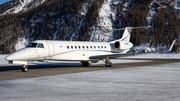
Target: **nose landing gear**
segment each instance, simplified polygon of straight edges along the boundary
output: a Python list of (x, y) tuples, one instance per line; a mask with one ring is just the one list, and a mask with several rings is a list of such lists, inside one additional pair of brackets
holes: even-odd
[(89, 62), (87, 61), (81, 61), (81, 62), (84, 67), (88, 67), (89, 66)]
[(22, 69), (21, 68), (22, 72), (27, 72), (28, 70), (27, 64), (23, 64), (23, 68)]

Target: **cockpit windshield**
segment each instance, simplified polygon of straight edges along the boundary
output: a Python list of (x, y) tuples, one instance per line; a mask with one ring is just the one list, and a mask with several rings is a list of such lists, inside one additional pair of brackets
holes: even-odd
[(44, 45), (41, 43), (39, 43), (37, 47), (38, 48), (44, 48)]
[(36, 48), (37, 44), (38, 43), (31, 43), (27, 46), (25, 47), (32, 47)]

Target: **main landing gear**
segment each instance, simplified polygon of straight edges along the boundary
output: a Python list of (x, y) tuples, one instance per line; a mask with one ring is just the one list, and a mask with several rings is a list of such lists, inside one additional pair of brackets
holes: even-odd
[(28, 70), (27, 64), (23, 64), (23, 68), (22, 69), (21, 68), (22, 72), (27, 72)]
[(88, 67), (89, 66), (89, 62), (87, 61), (81, 61), (81, 62), (84, 67)]
[(107, 67), (112, 67), (112, 63), (110, 62), (109, 57), (106, 57), (104, 60), (106, 68)]
[[(108, 67), (112, 67), (112, 63), (110, 62), (109, 57), (107, 57), (102, 60), (105, 62), (105, 66)], [(88, 67), (89, 66), (89, 62), (87, 61), (81, 61), (81, 62), (84, 67)]]

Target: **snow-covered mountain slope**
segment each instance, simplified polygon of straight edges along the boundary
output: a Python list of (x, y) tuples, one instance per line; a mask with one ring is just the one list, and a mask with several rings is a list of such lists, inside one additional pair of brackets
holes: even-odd
[[(162, 37), (159, 35), (153, 36), (156, 32), (160, 31), (165, 34), (170, 33), (167, 31), (173, 31), (178, 28), (163, 30), (165, 29), (159, 30), (161, 28), (155, 28), (161, 25), (165, 25), (168, 27), (170, 23), (163, 22), (163, 19), (167, 19), (164, 21), (174, 21), (175, 18), (169, 16), (164, 18), (158, 14), (163, 7), (167, 7), (167, 10), (163, 11), (170, 15), (175, 14), (173, 7), (179, 9), (179, 1), (171, 2), (175, 0), (170, 0), (166, 2), (167, 0), (108, 0), (96, 0), (92, 2), (91, 0), (28, 0), (12, 0), (13, 2), (8, 3), (5, 5), (0, 5), (0, 10), (4, 15), (0, 15), (0, 34), (0, 49), (4, 51), (8, 50), (15, 51), (16, 46), (18, 39), (24, 37), (26, 40), (26, 42), (30, 42), (34, 40), (65, 40), (88, 41), (110, 41), (121, 38), (123, 31), (117, 31), (113, 30), (127, 27), (131, 26), (136, 27), (151, 25), (153, 29), (147, 30), (133, 30), (132, 32), (131, 41), (134, 45), (138, 45), (146, 43), (157, 42), (152, 45), (161, 44), (157, 41)], [(158, 26), (156, 21), (162, 21)], [(9, 7), (6, 5), (12, 5), (14, 6)], [(1, 10), (4, 6), (6, 9)], [(171, 40), (167, 39), (169, 43)], [(164, 37), (168, 38), (168, 35)], [(7, 14), (11, 13), (11, 15)], [(149, 35), (147, 38), (147, 34)]]
[(105, 0), (103, 4), (102, 5), (102, 6), (99, 11), (99, 19), (97, 21), (98, 25), (94, 26), (93, 25), (94, 32), (93, 30), (92, 36), (90, 40), (93, 41), (111, 41), (115, 39), (118, 39), (113, 36), (113, 26), (115, 26), (114, 22), (113, 23), (113, 19), (115, 21), (118, 18), (115, 16), (121, 12), (117, 12), (117, 5), (121, 5), (122, 3), (123, 7), (123, 10), (121, 11), (125, 14), (126, 11), (128, 7), (130, 2), (131, 2), (131, 0), (127, 0), (127, 2), (121, 2), (124, 0)]
[(112, 1), (114, 0), (105, 0), (105, 1), (100, 10), (99, 11), (99, 18), (98, 22), (97, 20), (98, 24), (97, 26), (94, 26), (94, 31), (91, 38), (91, 41), (110, 41), (112, 37), (113, 31), (112, 32), (113, 28), (112, 26), (113, 26), (112, 20), (110, 18), (110, 14), (113, 14), (114, 16), (114, 13), (111, 8), (111, 6), (113, 2)]
[(12, 0), (10, 1), (0, 5), (0, 14), (2, 14), (8, 10), (20, 4), (19, 1), (20, 0)]
[(20, 13), (18, 12), (29, 10), (31, 8), (33, 8), (41, 4), (47, 0), (19, 0), (17, 1), (13, 1), (15, 2), (19, 2), (19, 4), (7, 10), (3, 13), (3, 15), (5, 14), (16, 13)]

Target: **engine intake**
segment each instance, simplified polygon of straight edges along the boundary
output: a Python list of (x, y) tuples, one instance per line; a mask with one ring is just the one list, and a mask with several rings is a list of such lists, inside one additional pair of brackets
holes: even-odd
[(113, 43), (113, 48), (116, 53), (117, 50), (117, 52), (122, 50), (126, 50), (132, 48), (133, 46), (134, 45), (130, 42), (121, 41), (117, 41)]
[(118, 41), (117, 40), (114, 44), (114, 48), (117, 49), (121, 48), (120, 47), (120, 42)]

